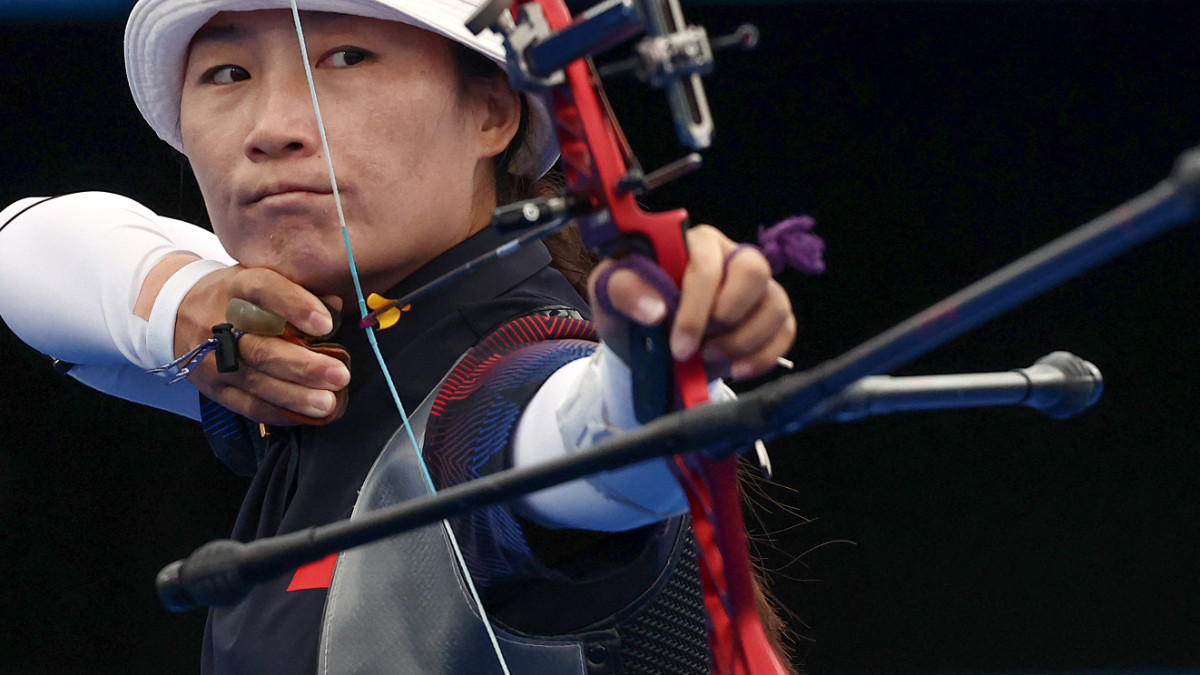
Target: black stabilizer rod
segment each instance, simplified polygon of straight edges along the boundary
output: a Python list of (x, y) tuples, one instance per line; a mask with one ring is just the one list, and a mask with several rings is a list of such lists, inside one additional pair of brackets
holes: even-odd
[(1035, 409), (1054, 419), (1067, 419), (1087, 409), (1099, 399), (1103, 389), (1103, 378), (1097, 367), (1083, 359), (1064, 351), (1056, 351), (1040, 359), (1030, 367), (1003, 372), (901, 377), (878, 375), (861, 378), (811, 413), (816, 422), (847, 422), (888, 413), (1013, 405), (1021, 405)]

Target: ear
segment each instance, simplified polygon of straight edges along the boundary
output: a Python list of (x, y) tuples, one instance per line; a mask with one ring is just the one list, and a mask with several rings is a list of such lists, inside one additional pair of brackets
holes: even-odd
[(501, 76), (485, 78), (476, 78), (471, 84), (473, 97), (476, 104), (481, 158), (491, 158), (503, 153), (510, 145), (519, 128), (522, 106), (521, 95), (510, 87), (506, 77)]

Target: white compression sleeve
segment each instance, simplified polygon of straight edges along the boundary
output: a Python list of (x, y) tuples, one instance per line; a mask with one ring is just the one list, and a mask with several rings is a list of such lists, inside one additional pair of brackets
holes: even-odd
[[(631, 378), (629, 368), (602, 345), (591, 358), (576, 360), (559, 369), (540, 388), (522, 414), (513, 442), (513, 464), (517, 467), (534, 465), (570, 453), (562, 435), (585, 436), (577, 446), (582, 449), (602, 439), (604, 435), (637, 426), (631, 396)], [(654, 459), (615, 471), (602, 473), (534, 493), (519, 500), (516, 507), (522, 515), (546, 527), (587, 529), (601, 531), (621, 531), (643, 526), (687, 511), (687, 499), (665, 459)], [(710, 396), (715, 400), (729, 399), (733, 393), (718, 382), (710, 386)]]
[(98, 391), (132, 402), (157, 408), (199, 421), (200, 413), (198, 393), (195, 387), (185, 379), (167, 387), (167, 379), (131, 365), (107, 365), (75, 364), (67, 375)]
[[(178, 401), (188, 398), (182, 393), (165, 394), (161, 379), (133, 372), (163, 364), (173, 358), (173, 315), (184, 295), (203, 274), (233, 262), (211, 233), (190, 224), (158, 216), (133, 200), (107, 193), (92, 192), (67, 195), (47, 200), (25, 199), (0, 212), (0, 313), (13, 332), (34, 348), (61, 360), (86, 366), (73, 372), (78, 379), (109, 393), (193, 416), (197, 414), (194, 401), (187, 410), (180, 410)], [(208, 260), (188, 265), (170, 279), (152, 309), (150, 323), (131, 313), (147, 273), (166, 255), (179, 252), (191, 253)], [(194, 388), (182, 382), (174, 386), (191, 390), (190, 399), (195, 399)]]

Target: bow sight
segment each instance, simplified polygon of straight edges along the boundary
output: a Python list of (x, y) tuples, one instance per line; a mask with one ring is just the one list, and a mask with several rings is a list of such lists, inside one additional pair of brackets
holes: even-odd
[[(713, 46), (703, 27), (685, 25), (678, 0), (608, 0), (586, 11), (566, 26), (556, 30), (552, 27), (542, 6), (527, 0), (518, 4), (516, 20), (508, 11), (514, 0), (493, 0), (481, 7), (466, 25), (475, 34), (489, 27), (504, 35), (510, 81), (515, 89), (528, 92), (542, 92), (564, 83), (563, 69), (573, 62), (605, 52), (642, 32), (647, 35), (635, 45), (635, 56), (601, 75), (630, 71), (652, 86), (666, 90), (681, 143), (693, 149), (703, 149), (710, 145), (713, 127), (711, 115), (700, 78), (711, 71)], [(758, 39), (752, 32), (719, 41), (719, 46), (738, 44), (752, 46)]]

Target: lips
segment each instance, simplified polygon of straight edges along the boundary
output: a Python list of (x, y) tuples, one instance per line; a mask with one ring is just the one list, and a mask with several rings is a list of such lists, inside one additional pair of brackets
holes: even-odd
[(287, 183), (268, 184), (247, 193), (241, 202), (246, 205), (252, 205), (272, 197), (291, 194), (331, 195), (332, 191), (328, 183)]

